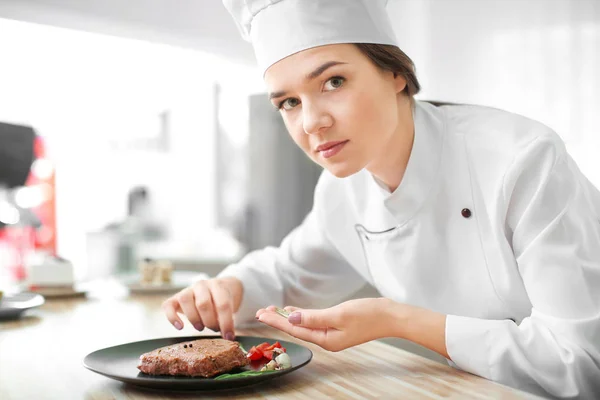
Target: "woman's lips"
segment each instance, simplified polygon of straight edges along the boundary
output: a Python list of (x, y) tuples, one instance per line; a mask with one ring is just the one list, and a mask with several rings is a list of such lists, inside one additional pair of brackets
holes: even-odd
[(326, 145), (319, 146), (318, 151), (323, 157), (327, 159), (332, 157), (339, 153), (343, 148), (348, 141), (348, 140), (344, 141), (343, 141), (335, 143), (334, 142), (325, 144)]

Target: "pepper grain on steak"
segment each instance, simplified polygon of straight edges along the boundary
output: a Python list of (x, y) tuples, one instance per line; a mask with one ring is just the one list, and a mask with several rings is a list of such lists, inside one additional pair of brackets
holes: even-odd
[(249, 361), (240, 348), (238, 343), (222, 339), (200, 339), (195, 341), (182, 342), (175, 345), (163, 347), (141, 355), (138, 368), (142, 372), (152, 375), (174, 375), (210, 377), (227, 372), (235, 368), (247, 365)]

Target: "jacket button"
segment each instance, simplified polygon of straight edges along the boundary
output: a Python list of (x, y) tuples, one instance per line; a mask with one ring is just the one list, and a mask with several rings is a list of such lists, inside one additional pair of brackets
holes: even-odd
[(462, 209), (461, 213), (464, 218), (470, 218), (472, 214), (471, 210), (467, 209), (469, 208), (465, 208), (463, 209)]

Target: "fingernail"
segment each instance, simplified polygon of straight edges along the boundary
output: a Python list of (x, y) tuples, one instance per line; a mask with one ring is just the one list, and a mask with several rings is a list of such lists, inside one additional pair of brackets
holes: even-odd
[(288, 321), (292, 324), (300, 324), (301, 322), (301, 313), (299, 312), (294, 312), (288, 317)]
[(204, 325), (200, 323), (196, 323), (195, 325), (194, 323), (194, 328), (199, 331), (202, 331), (204, 329)]
[(235, 339), (235, 335), (231, 332), (227, 332), (225, 335), (225, 339), (230, 341), (234, 341)]
[(173, 323), (174, 327), (178, 330), (181, 330), (183, 328), (182, 324), (178, 321), (176, 321)]

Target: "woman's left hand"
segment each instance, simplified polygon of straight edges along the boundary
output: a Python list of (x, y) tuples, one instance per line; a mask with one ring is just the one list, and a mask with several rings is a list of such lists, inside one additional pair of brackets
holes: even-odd
[(383, 298), (368, 298), (351, 300), (330, 308), (318, 310), (308, 309), (301, 309), (289, 306), (284, 309), (290, 313), (288, 320), (275, 312), (276, 307), (272, 306), (257, 311), (256, 317), (259, 321), (293, 336), (299, 339), (314, 343), (329, 351), (340, 351), (350, 347), (383, 337), (387, 337), (392, 324), (389, 317), (390, 300)]

